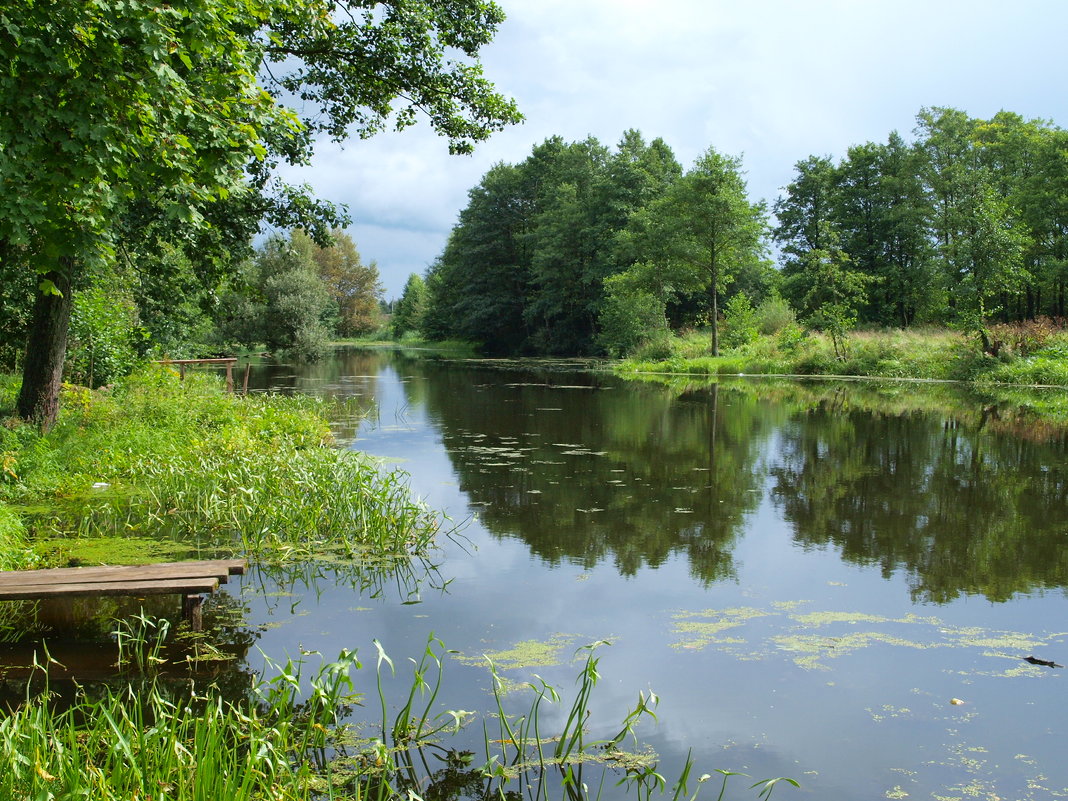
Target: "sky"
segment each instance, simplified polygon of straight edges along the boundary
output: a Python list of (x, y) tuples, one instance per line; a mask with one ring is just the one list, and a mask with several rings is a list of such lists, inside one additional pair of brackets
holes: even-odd
[(1002, 109), (1068, 127), (1068, 58), (1065, 54), (1068, 3), (1061, 0), (619, 0), (497, 0), (508, 16), (481, 57), (486, 76), (506, 95), (514, 97), (527, 120), (478, 145), (474, 156), (450, 156), (445, 142), (424, 122), (405, 131), (337, 145), (322, 141), (310, 166), (285, 170), (286, 180), (309, 183), (319, 197), (346, 205), (355, 223), (348, 229), (365, 261), (377, 262), (387, 299), (399, 297), (410, 273), (422, 274), (440, 253), (470, 190), (495, 162), (521, 163), (534, 146), (554, 134), (575, 142), (591, 135), (613, 147), (629, 127), (639, 129), (647, 140), (663, 137), (685, 168), (712, 145), (719, 152), (742, 157), (751, 198), (773, 202), (792, 178), (795, 163), (813, 154), (842, 158), (850, 145), (884, 140), (894, 129), (911, 141), (916, 115), (923, 106), (950, 106), (985, 120)]

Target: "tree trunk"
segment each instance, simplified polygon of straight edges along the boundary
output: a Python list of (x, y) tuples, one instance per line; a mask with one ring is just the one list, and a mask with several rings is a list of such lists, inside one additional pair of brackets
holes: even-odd
[(718, 305), (718, 271), (714, 265), (712, 269), (711, 294), (711, 314), (712, 336), (712, 357), (719, 357)]
[(51, 281), (59, 294), (41, 292), (37, 295), (30, 324), (23, 369), (23, 381), (17, 404), (18, 415), (39, 427), (45, 433), (55, 421), (58, 409), (69, 323), (72, 305), (71, 278), (73, 259), (62, 258), (58, 269), (51, 271), (44, 276), (44, 281)]

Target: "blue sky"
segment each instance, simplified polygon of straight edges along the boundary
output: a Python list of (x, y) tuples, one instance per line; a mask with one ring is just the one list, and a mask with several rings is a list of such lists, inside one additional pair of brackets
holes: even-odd
[(349, 230), (365, 260), (377, 261), (388, 297), (398, 297), (410, 272), (422, 273), (440, 252), (470, 189), (493, 163), (523, 161), (535, 144), (554, 134), (571, 141), (591, 135), (613, 146), (626, 128), (637, 128), (648, 138), (663, 137), (686, 167), (708, 147), (743, 158), (752, 197), (772, 201), (791, 177), (794, 163), (812, 154), (842, 157), (850, 144), (884, 140), (893, 129), (910, 138), (915, 116), (922, 106), (952, 106), (984, 119), (1003, 109), (1068, 126), (1068, 58), (1065, 54), (1068, 3), (1057, 0), (1002, 2), (973, 0), (498, 0), (508, 15), (493, 44), (482, 53), (486, 76), (519, 102), (527, 121), (484, 142), (473, 157), (452, 156), (426, 125), (344, 145), (320, 144), (312, 166), (285, 172), (287, 179), (308, 182), (321, 197), (348, 205), (355, 222)]

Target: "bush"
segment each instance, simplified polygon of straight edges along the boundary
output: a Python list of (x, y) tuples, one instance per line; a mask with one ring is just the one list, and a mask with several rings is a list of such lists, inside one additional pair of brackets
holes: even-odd
[(773, 294), (763, 301), (757, 308), (755, 314), (755, 321), (759, 333), (766, 335), (775, 334), (796, 323), (796, 315), (785, 299), (777, 294)]
[(723, 340), (726, 347), (735, 348), (745, 345), (755, 340), (758, 335), (757, 315), (748, 298), (744, 293), (738, 293), (727, 302), (724, 314), (724, 327)]
[(993, 354), (1021, 357), (1026, 357), (1034, 354), (1045, 347), (1054, 336), (1065, 333), (1065, 321), (1052, 319), (1047, 317), (1041, 317), (1034, 320), (991, 325), (988, 330)]
[(138, 360), (134, 341), (144, 335), (139, 327), (136, 308), (132, 298), (124, 291), (116, 287), (94, 286), (78, 292), (74, 295), (68, 338), (65, 374), (70, 382), (95, 388), (112, 382), (130, 372)]
[(645, 349), (651, 347), (666, 354), (658, 358), (665, 358), (671, 353), (671, 336), (667, 327), (664, 301), (645, 289), (632, 286), (625, 281), (625, 274), (605, 280), (606, 295), (599, 317), (600, 328), (599, 345), (612, 357), (622, 357), (634, 353), (643, 353), (642, 358), (657, 358), (645, 355)]
[(800, 350), (802, 346), (809, 342), (811, 338), (808, 332), (800, 326), (793, 322), (791, 322), (781, 328), (778, 332), (776, 338), (776, 344), (779, 350), (787, 354), (793, 354)]

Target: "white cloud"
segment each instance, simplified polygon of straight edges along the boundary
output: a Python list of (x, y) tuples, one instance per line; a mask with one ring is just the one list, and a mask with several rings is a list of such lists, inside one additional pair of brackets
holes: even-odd
[(752, 195), (771, 200), (790, 179), (794, 162), (815, 153), (841, 157), (850, 144), (883, 139), (894, 129), (908, 135), (921, 105), (951, 105), (985, 118), (1004, 108), (1032, 117), (1067, 120), (1061, 38), (1068, 16), (1068, 4), (1021, 0), (1010, 8), (993, 0), (746, 0), (500, 0), (509, 17), (484, 55), (486, 73), (504, 93), (515, 96), (528, 120), (481, 145), (474, 157), (452, 157), (425, 124), (404, 132), (319, 149), (313, 166), (286, 177), (309, 182), (322, 197), (349, 205), (358, 225), (353, 231), (364, 256), (378, 261), (390, 293), (398, 295), (409, 272), (420, 272), (440, 251), (469, 190), (495, 161), (522, 161), (535, 143), (557, 133), (570, 141), (592, 134), (612, 145), (626, 128), (638, 128), (649, 138), (662, 135), (686, 165), (710, 145), (730, 154), (744, 154)]

